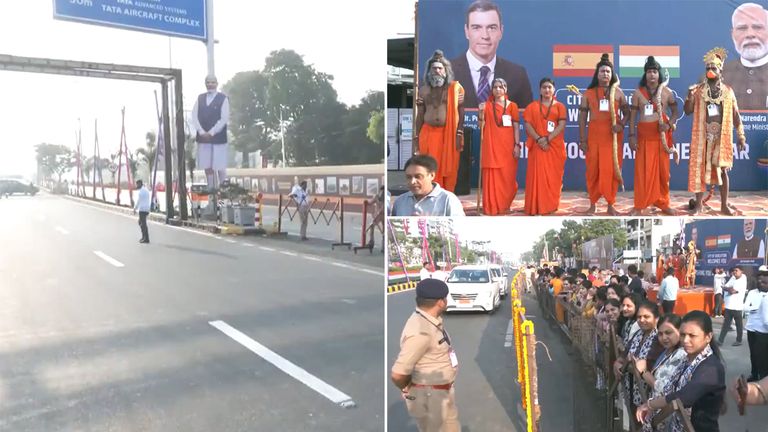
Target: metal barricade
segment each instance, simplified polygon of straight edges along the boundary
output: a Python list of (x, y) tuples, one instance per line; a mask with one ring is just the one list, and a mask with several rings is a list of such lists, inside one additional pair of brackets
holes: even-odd
[(525, 420), (528, 432), (539, 432), (541, 411), (539, 405), (536, 354), (536, 341), (533, 322), (526, 319), (525, 310), (522, 304), (521, 292), (523, 288), (524, 274), (520, 269), (513, 279), (510, 299), (512, 306), (513, 333), (517, 362), (517, 381), (520, 386), (522, 405), (525, 415)]
[[(327, 197), (320, 207), (316, 205), (321, 202), (315, 197), (309, 205), (307, 216), (315, 226), (319, 220), (323, 220), (328, 227), (332, 221), (339, 221), (339, 241), (331, 244), (332, 250), (337, 246), (345, 246), (351, 250), (351, 243), (344, 241), (344, 197), (333, 199)], [(281, 193), (278, 200), (278, 222), (276, 234), (283, 235), (288, 235), (282, 229), (282, 219), (285, 214), (292, 222), (300, 210), (299, 203), (294, 199), (290, 199), (286, 204)]]
[[(361, 245), (353, 247), (353, 249), (356, 254), (358, 250), (368, 249), (371, 254), (375, 245), (374, 236), (377, 229), (378, 229), (382, 236), (382, 251), (384, 246), (384, 230), (385, 210), (384, 206), (380, 206), (375, 203), (371, 205), (368, 200), (363, 201), (362, 222)], [(368, 222), (368, 217), (369, 211), (372, 215), (370, 225)], [(370, 240), (368, 236), (370, 230)]]

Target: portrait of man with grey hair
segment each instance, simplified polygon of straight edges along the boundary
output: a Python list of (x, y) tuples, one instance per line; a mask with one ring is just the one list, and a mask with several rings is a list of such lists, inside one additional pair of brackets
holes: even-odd
[(739, 58), (725, 64), (723, 71), (723, 78), (725, 83), (732, 87), (740, 110), (768, 110), (768, 10), (756, 3), (743, 3), (735, 9), (732, 18), (732, 28), (731, 33), (734, 46)]

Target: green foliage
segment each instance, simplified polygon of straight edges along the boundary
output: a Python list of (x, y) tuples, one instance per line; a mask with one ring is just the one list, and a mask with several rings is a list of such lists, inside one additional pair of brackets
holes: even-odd
[(61, 183), (61, 177), (67, 172), (77, 165), (76, 153), (66, 146), (46, 143), (42, 143), (35, 146), (37, 163), (42, 169), (46, 177), (53, 175), (57, 175), (57, 180)]
[(367, 131), (367, 136), (369, 140), (378, 145), (382, 145), (384, 141), (384, 115), (383, 110), (378, 110), (380, 111), (375, 111), (371, 114)]
[(572, 256), (581, 257), (581, 244), (605, 235), (613, 235), (614, 249), (624, 249), (627, 244), (626, 232), (621, 226), (621, 222), (617, 220), (590, 219), (579, 222), (572, 220), (565, 220), (562, 227), (559, 231), (549, 230), (535, 242), (531, 250), (523, 254), (521, 258), (524, 261), (537, 261), (542, 258), (545, 240), (551, 255), (556, 246), (567, 257)]
[(236, 74), (223, 88), (230, 101), (230, 119), (229, 130), (234, 148), (243, 153), (243, 165), (247, 164), (249, 153), (260, 149), (274, 159), (281, 159), (281, 131), (285, 141), (286, 160), (288, 165), (309, 166), (323, 164), (350, 164), (377, 163), (381, 161), (383, 136), (383, 122), (379, 121), (381, 141), (377, 142), (369, 138), (368, 130), (374, 113), (384, 113), (384, 92), (371, 92), (362, 99), (360, 104), (349, 108), (339, 102), (332, 84), (333, 76), (316, 70), (313, 65), (306, 64), (302, 56), (291, 50), (283, 49), (269, 53), (263, 71), (247, 71)]

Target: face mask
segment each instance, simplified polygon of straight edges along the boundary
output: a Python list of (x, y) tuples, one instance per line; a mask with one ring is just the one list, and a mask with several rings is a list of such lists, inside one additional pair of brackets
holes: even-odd
[(706, 74), (707, 78), (711, 79), (715, 79), (717, 78), (717, 74), (713, 71), (709, 70)]

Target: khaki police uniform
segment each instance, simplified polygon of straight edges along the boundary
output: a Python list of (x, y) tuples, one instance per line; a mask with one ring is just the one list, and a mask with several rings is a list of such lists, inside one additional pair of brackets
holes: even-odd
[(406, 323), (401, 336), (401, 351), (392, 369), (394, 373), (411, 376), (411, 383), (406, 401), (408, 412), (415, 420), (420, 432), (460, 432), (461, 428), (458, 418), (453, 384), (457, 373), (457, 365), (452, 365), (451, 354), (452, 350), (447, 332), (444, 331), (442, 318), (435, 318), (417, 308)]

